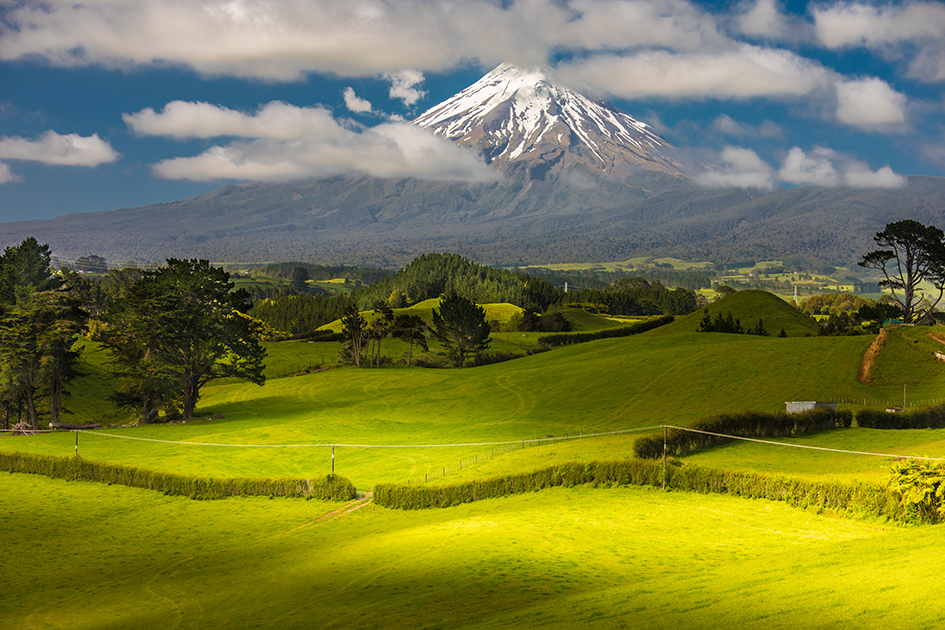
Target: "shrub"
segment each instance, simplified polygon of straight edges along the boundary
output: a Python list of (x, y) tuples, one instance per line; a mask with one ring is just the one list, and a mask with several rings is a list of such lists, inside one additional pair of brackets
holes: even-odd
[[(750, 411), (720, 414), (696, 421), (689, 428), (703, 433), (678, 429), (668, 429), (665, 441), (668, 455), (677, 457), (712, 444), (727, 442), (727, 438), (712, 434), (722, 434), (742, 437), (759, 436), (784, 437), (800, 435), (835, 427), (835, 417), (840, 425), (849, 426), (852, 421), (852, 414), (848, 411), (834, 413), (832, 409), (824, 407), (794, 414)], [(634, 444), (634, 456), (642, 458), (662, 458), (664, 438), (661, 433), (638, 438)]]
[(357, 494), (354, 485), (346, 478), (331, 474), (321, 478), (307, 479), (284, 478), (278, 479), (230, 478), (217, 479), (158, 472), (123, 465), (93, 462), (85, 460), (78, 456), (58, 457), (25, 453), (0, 453), (0, 471), (40, 474), (59, 479), (96, 481), (106, 483), (154, 490), (169, 495), (186, 496), (197, 499), (217, 499), (232, 496), (264, 496), (309, 497), (326, 500), (344, 501), (354, 499)]
[(548, 346), (556, 346), (580, 343), (601, 339), (622, 337), (636, 335), (673, 322), (674, 316), (669, 315), (637, 323), (629, 326), (607, 329), (595, 332), (564, 334), (555, 334), (538, 337), (538, 344)]
[(857, 426), (865, 428), (882, 429), (901, 429), (940, 428), (945, 427), (945, 405), (940, 405), (920, 408), (902, 413), (889, 413), (884, 410), (866, 409), (857, 412), (856, 417)]

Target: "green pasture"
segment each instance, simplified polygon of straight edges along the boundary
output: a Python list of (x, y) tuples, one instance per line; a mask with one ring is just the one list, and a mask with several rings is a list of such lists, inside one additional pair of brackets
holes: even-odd
[[(0, 525), (6, 534), (0, 566), (10, 588), (0, 598), (0, 628), (519, 628), (883, 628), (939, 628), (945, 617), (937, 598), (943, 557), (942, 526), (906, 527), (792, 508), (780, 503), (634, 487), (565, 487), (443, 509), (406, 511), (296, 499), (235, 498), (203, 502), (130, 488), (5, 473), (0, 474)], [(910, 406), (942, 401), (945, 364), (935, 361), (932, 328), (891, 329), (866, 385), (857, 381), (857, 370), (872, 337), (805, 337), (795, 321), (787, 339), (693, 332), (692, 321), (681, 317), (675, 324), (639, 335), (566, 346), (505, 362), (467, 369), (339, 368), (294, 375), (333, 362), (341, 345), (295, 341), (268, 343), (267, 383), (218, 382), (208, 386), (190, 423), (102, 429), (79, 434), (79, 454), (86, 459), (205, 477), (309, 477), (335, 470), (365, 492), (378, 482), (447, 483), (525, 472), (564, 462), (620, 459), (631, 456), (635, 437), (661, 424), (685, 425), (710, 414), (748, 409), (778, 411), (790, 400), (835, 400), (846, 409), (900, 405), (905, 389)], [(945, 457), (945, 430), (878, 431), (853, 427), (778, 441), (827, 451), (738, 441), (693, 453), (682, 463), (820, 479), (883, 481), (894, 456)], [(131, 418), (105, 399), (113, 387), (102, 350), (89, 342), (83, 352), (86, 375), (74, 383), (68, 405), (76, 421), (116, 425)], [(75, 450), (76, 433), (0, 437), (0, 450), (70, 456)], [(747, 324), (766, 299), (745, 291), (740, 300), (718, 302)], [(525, 353), (539, 334), (495, 334), (492, 348)], [(384, 340), (384, 355), (405, 352), (407, 344)], [(591, 316), (576, 323), (591, 330), (608, 325)], [(770, 332), (781, 315), (763, 315)], [(616, 432), (574, 440), (582, 433)], [(836, 451), (882, 453), (878, 457)]]
[[(197, 410), (204, 418), (185, 424), (108, 429), (108, 433), (160, 442), (120, 439), (89, 432), (81, 437), (80, 452), (83, 457), (170, 472), (208, 476), (308, 476), (331, 471), (331, 445), (339, 445), (335, 451), (336, 471), (350, 478), (363, 491), (378, 482), (398, 482), (443, 473), (443, 469), (471, 457), (484, 459), (504, 443), (584, 432), (623, 431), (665, 424), (683, 425), (713, 413), (751, 409), (778, 411), (790, 400), (840, 400), (842, 405), (881, 407), (900, 402), (904, 385), (912, 402), (940, 400), (945, 370), (914, 337), (892, 332), (874, 368), (875, 382), (865, 386), (855, 380), (860, 359), (872, 340), (869, 336), (829, 338), (817, 337), (784, 339), (708, 333), (651, 334), (572, 345), (502, 363), (467, 369), (345, 368), (269, 380), (264, 387), (243, 383), (224, 383), (208, 386)], [(0, 448), (67, 456), (74, 448), (72, 433), (0, 438)], [(589, 441), (572, 446), (576, 460), (629, 456), (629, 440), (607, 457), (599, 449), (581, 453)], [(288, 347), (314, 352), (318, 344), (283, 342)], [(242, 446), (189, 446), (177, 442), (248, 445)]]
[(937, 595), (943, 561), (942, 526), (907, 528), (820, 515), (779, 504), (721, 496), (668, 493), (649, 488), (559, 489), (443, 509), (395, 512), (370, 505), (347, 514), (319, 501), (247, 498), (202, 502), (121, 487), (7, 474), (0, 476), (0, 523), (4, 528), (4, 577), (11, 586), (0, 600), (0, 628), (151, 628), (380, 628), (678, 628), (786, 630), (829, 627), (933, 629), (945, 620)]

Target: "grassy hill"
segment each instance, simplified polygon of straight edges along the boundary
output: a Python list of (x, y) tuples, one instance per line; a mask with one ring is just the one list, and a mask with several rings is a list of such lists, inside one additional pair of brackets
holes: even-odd
[(686, 332), (696, 332), (707, 310), (712, 320), (719, 315), (725, 316), (731, 312), (733, 318), (739, 320), (744, 328), (753, 327), (759, 319), (763, 320), (765, 328), (773, 336), (778, 334), (783, 328), (788, 337), (816, 336), (820, 328), (816, 321), (796, 309), (789, 303), (769, 292), (753, 290), (738, 291), (711, 303), (705, 308), (683, 317), (679, 317), (671, 324), (654, 331), (653, 335), (670, 335)]
[[(670, 628), (939, 627), (941, 597), (934, 588), (941, 551), (941, 526), (909, 528), (814, 513), (772, 502), (639, 488), (563, 488), (437, 510), (403, 511), (290, 499), (242, 498), (200, 502), (129, 488), (6, 473), (0, 476), (0, 520), (5, 530), (5, 577), (18, 586), (18, 596), (0, 598), (0, 627), (147, 627), (374, 628), (380, 623), (405, 628)], [(262, 387), (233, 382), (211, 384), (197, 408), (204, 418), (190, 423), (86, 432), (79, 436), (79, 453), (86, 459), (203, 476), (306, 477), (337, 470), (364, 491), (380, 481), (445, 483), (535, 470), (558, 462), (626, 459), (638, 430), (664, 423), (682, 425), (715, 412), (745, 409), (777, 410), (793, 399), (839, 400), (846, 408), (881, 407), (901, 399), (904, 385), (912, 402), (929, 402), (945, 392), (945, 365), (936, 361), (929, 328), (891, 330), (866, 386), (857, 381), (857, 369), (871, 337), (805, 337), (789, 305), (746, 291), (712, 306), (784, 324), (790, 339), (693, 332), (700, 314), (641, 335), (568, 346), (509, 362), (468, 369), (344, 368), (292, 377), (296, 365), (315, 364), (336, 345), (295, 341), (269, 344), (268, 383)], [(803, 477), (881, 480), (891, 459), (745, 443), (719, 446), (687, 457), (685, 462)], [(824, 448), (944, 457), (945, 430), (880, 431), (852, 428), (781, 441)], [(103, 401), (110, 388), (103, 352), (89, 343), (84, 354), (88, 374), (74, 384), (69, 404), (78, 419), (105, 419), (119, 413)], [(0, 450), (71, 455), (76, 436), (62, 433), (0, 439)], [(626, 431), (611, 436), (507, 450), (507, 443), (583, 432)], [(608, 325), (590, 316), (579, 326)]]

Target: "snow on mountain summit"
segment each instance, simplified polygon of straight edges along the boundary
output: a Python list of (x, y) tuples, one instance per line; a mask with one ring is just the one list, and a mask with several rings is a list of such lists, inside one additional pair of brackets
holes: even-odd
[(524, 161), (533, 171), (563, 170), (580, 164), (594, 171), (624, 175), (642, 170), (657, 171), (685, 178), (683, 167), (665, 154), (673, 146), (649, 126), (607, 103), (593, 100), (577, 92), (561, 87), (550, 80), (551, 71), (547, 69), (524, 69), (503, 63), (474, 84), (420, 115), (414, 122), (461, 145), (476, 147), (488, 163), (504, 171)]

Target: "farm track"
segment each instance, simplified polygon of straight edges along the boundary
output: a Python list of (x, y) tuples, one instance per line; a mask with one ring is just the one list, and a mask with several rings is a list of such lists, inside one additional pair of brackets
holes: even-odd
[(861, 360), (857, 376), (858, 382), (865, 385), (869, 385), (872, 381), (870, 377), (872, 368), (876, 358), (882, 349), (886, 341), (886, 330), (882, 329), (869, 347), (865, 352)]
[(347, 515), (368, 505), (373, 502), (373, 493), (368, 491), (364, 497), (350, 501), (337, 509), (322, 515), (308, 522), (271, 537), (272, 538), (280, 538), (308, 528), (313, 525), (325, 523)]

